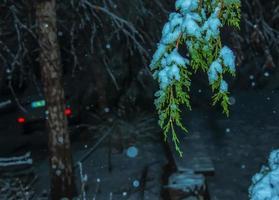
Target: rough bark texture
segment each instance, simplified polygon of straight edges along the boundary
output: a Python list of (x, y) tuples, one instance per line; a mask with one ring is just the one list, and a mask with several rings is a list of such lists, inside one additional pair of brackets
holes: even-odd
[(40, 57), (41, 75), (44, 88), (45, 97), (47, 104), (48, 115), (47, 116), (47, 126), (49, 134), (49, 149), (50, 155), (49, 155), (51, 182), (51, 200), (61, 199), (62, 197), (66, 197), (72, 200), (74, 189), (74, 183), (72, 159), (71, 152), (71, 148), (68, 130), (67, 129), (67, 119), (64, 113), (65, 106), (64, 91), (61, 81), (62, 71), (59, 47), (56, 32), (57, 32), (56, 21), (55, 0), (48, 1), (41, 1), (36, 4), (36, 17), (37, 21), (40, 51)]

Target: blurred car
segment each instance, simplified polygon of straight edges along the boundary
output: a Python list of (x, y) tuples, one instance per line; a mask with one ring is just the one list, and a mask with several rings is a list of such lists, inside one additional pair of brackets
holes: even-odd
[[(9, 113), (13, 112), (14, 118), (12, 124), (15, 122), (17, 128), (21, 133), (28, 134), (38, 130), (45, 130), (45, 122), (47, 114), (46, 106), (46, 102), (42, 95), (38, 95), (32, 95), (34, 96), (22, 97), (16, 102), (15, 100), (9, 99), (4, 100), (0, 101), (0, 113), (5, 116), (5, 113)], [(74, 108), (73, 104), (66, 101), (66, 107), (64, 113), (67, 117), (69, 125), (75, 124), (79, 121), (79, 117), (78, 110)]]
[[(16, 115), (17, 119), (16, 120), (19, 126), (23, 129), (23, 133), (30, 133), (36, 130), (45, 128), (45, 122), (47, 114), (46, 106), (46, 102), (44, 98), (42, 96), (36, 95), (34, 96), (29, 96), (20, 100), (20, 105), (22, 105), (22, 108), (17, 109)], [(67, 116), (68, 122), (71, 125), (76, 124), (79, 120), (78, 113), (77, 109), (74, 108), (74, 105), (66, 101), (66, 106), (64, 112), (65, 115)]]

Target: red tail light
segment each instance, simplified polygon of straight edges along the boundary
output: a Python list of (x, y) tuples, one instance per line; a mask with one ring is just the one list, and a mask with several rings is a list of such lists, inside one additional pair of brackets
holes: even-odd
[(26, 120), (24, 119), (26, 118), (20, 117), (17, 119), (18, 124), (19, 123), (25, 123)]
[(72, 110), (70, 108), (66, 108), (64, 112), (64, 113), (66, 116), (70, 116), (72, 114)]

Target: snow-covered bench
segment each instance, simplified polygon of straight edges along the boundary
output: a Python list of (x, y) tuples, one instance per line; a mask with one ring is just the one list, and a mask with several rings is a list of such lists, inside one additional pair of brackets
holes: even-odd
[[(193, 188), (196, 188), (196, 193), (201, 193), (204, 199), (210, 199), (209, 194), (206, 182), (206, 176), (213, 176), (215, 172), (215, 169), (212, 161), (208, 154), (207, 154), (205, 146), (202, 140), (199, 132), (195, 132), (187, 135), (183, 134), (179, 134), (180, 143), (180, 147), (183, 152), (183, 156), (181, 158), (176, 151), (173, 144), (171, 140), (168, 140), (168, 148), (171, 156), (172, 162), (175, 168), (175, 174), (179, 173), (185, 177), (189, 179), (189, 181), (185, 180), (180, 183), (180, 187), (188, 188), (190, 192), (189, 193), (193, 192)], [(169, 181), (173, 180), (173, 176), (170, 176)], [(202, 188), (200, 185), (202, 181)], [(184, 186), (181, 184), (185, 184)], [(193, 174), (190, 173), (193, 172)]]
[(199, 132), (195, 132), (187, 135), (183, 134), (179, 134), (180, 143), (180, 147), (183, 153), (183, 155), (181, 158), (179, 155), (176, 151), (173, 144), (171, 140), (168, 140), (168, 145), (171, 155), (172, 159), (177, 171), (180, 172), (189, 171), (187, 170), (192, 170), (196, 173), (198, 173), (202, 174), (206, 176), (210, 176), (214, 175), (215, 169), (212, 161), (207, 152), (204, 144), (202, 140)]

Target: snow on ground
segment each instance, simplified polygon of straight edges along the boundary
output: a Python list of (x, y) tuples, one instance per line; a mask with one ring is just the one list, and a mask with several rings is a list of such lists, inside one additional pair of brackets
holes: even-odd
[(260, 172), (255, 174), (252, 179), (252, 184), (249, 189), (249, 193), (250, 197), (251, 200), (279, 200), (279, 149), (275, 150), (273, 150), (270, 154), (268, 161), (268, 166), (263, 166), (260, 171)]

